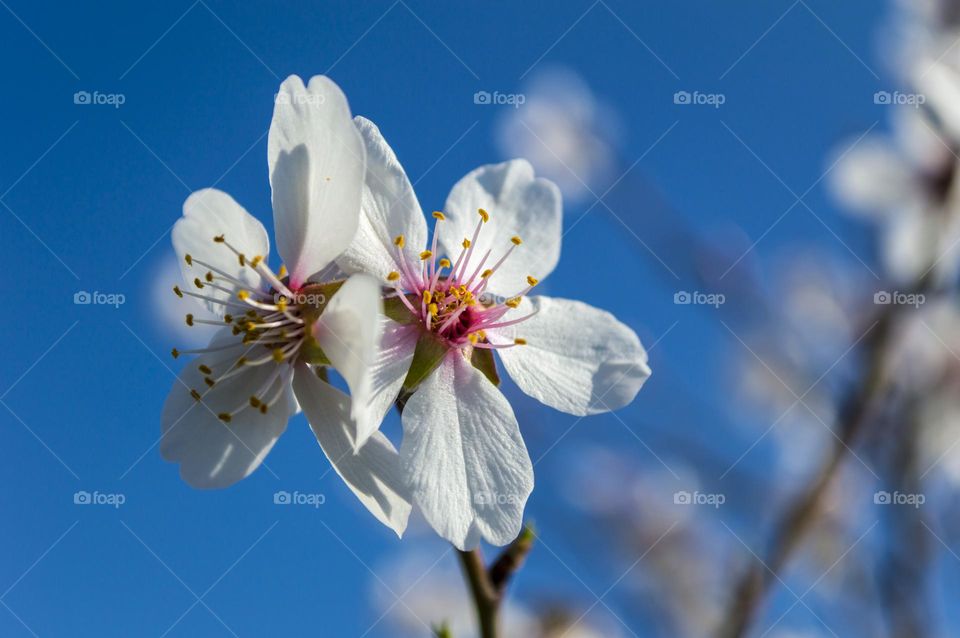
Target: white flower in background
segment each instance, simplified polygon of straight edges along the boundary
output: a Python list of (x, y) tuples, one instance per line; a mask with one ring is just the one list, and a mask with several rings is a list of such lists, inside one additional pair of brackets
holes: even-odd
[[(228, 195), (212, 188), (195, 192), (185, 201), (183, 217), (176, 223), (171, 236), (187, 283), (176, 295), (193, 297), (218, 318), (204, 321), (187, 314), (187, 325), (210, 324), (219, 328), (207, 349), (182, 352), (200, 354), (181, 371), (163, 408), (161, 452), (164, 458), (180, 464), (181, 477), (195, 488), (224, 488), (249, 475), (260, 465), (300, 404), (323, 451), (352, 491), (380, 521), (402, 534), (410, 508), (403, 495), (398, 452), (384, 436), (373, 431), (361, 408), (370, 389), (369, 371), (379, 338), (380, 285), (371, 278), (360, 274), (340, 283), (313, 282), (310, 277), (328, 267), (353, 238), (357, 228), (365, 168), (365, 150), (341, 90), (327, 77), (314, 77), (307, 87), (294, 75), (281, 84), (269, 133), (268, 156), (276, 235), (280, 256), (289, 267), (289, 279), (283, 266), (276, 275), (268, 267), (269, 240), (264, 226)], [(333, 364), (350, 386), (354, 401), (320, 379), (324, 364)]]
[(376, 367), (371, 411), (383, 416), (402, 390), (412, 392), (401, 415), (404, 432), (401, 454), (413, 497), (434, 529), (460, 549), (476, 547), (482, 537), (498, 546), (512, 541), (520, 531), (524, 504), (533, 486), (533, 468), (510, 405), (498, 389), (494, 351), (519, 388), (549, 406), (574, 415), (596, 414), (624, 406), (632, 400), (649, 374), (646, 353), (635, 333), (608, 313), (579, 302), (526, 295), (558, 264), (561, 233), (561, 197), (554, 183), (534, 177), (531, 165), (521, 159), (475, 169), (453, 187), (443, 212), (433, 213), (437, 223), (430, 247), (426, 251), (427, 226), (409, 180), (378, 129), (366, 119), (355, 120), (367, 146), (368, 170), (358, 237), (337, 263), (347, 272), (368, 272), (396, 289), (396, 297), (387, 298), (383, 350)]
[(611, 178), (616, 161), (616, 150), (613, 140), (617, 139), (616, 117), (611, 109), (599, 101), (584, 80), (571, 69), (555, 68), (536, 75), (524, 88), (525, 103), (518, 108), (505, 109), (497, 125), (496, 138), (498, 146), (505, 157), (527, 157), (540, 174), (556, 183), (567, 200), (578, 200), (589, 195), (591, 190), (600, 194)]
[(960, 258), (960, 220), (955, 211), (958, 199), (955, 158), (946, 142), (934, 132), (934, 125), (923, 111), (904, 106), (894, 112), (892, 137), (872, 135), (850, 148), (849, 144), (843, 145), (831, 177), (836, 195), (854, 212), (865, 215), (880, 226), (882, 262), (892, 278), (901, 282), (911, 282), (933, 268), (939, 276), (946, 277), (955, 272)]

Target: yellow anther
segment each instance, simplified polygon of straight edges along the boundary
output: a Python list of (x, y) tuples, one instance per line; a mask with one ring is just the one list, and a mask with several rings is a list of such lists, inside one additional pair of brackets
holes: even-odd
[(238, 255), (238, 261), (240, 266), (245, 266), (246, 264), (246, 259), (244, 254), (240, 253)]
[(432, 303), (428, 305), (428, 308), (429, 312), (432, 317), (436, 317), (438, 313), (438, 308), (437, 304), (433, 303)]
[(268, 407), (266, 403), (262, 403), (259, 408), (259, 409), (262, 414), (266, 414), (268, 410)]
[(203, 289), (204, 285), (199, 278), (195, 278), (194, 282), (195, 286), (199, 289)]
[(485, 223), (489, 221), (489, 215), (487, 211), (482, 208), (478, 208), (478, 212), (484, 223)]
[(285, 312), (287, 308), (287, 300), (285, 297), (281, 297), (276, 303), (277, 309), (281, 312)]
[(531, 286), (536, 286), (539, 282), (539, 280), (532, 276), (527, 276), (527, 283)]
[(218, 418), (222, 421), (226, 423), (230, 423), (232, 416), (228, 413), (220, 413), (219, 415), (218, 413)]
[(263, 256), (257, 255), (251, 260), (250, 265), (254, 268), (258, 267), (259, 265), (263, 260)]
[(429, 259), (433, 255), (432, 251), (428, 250), (425, 250), (421, 252), (419, 256), (421, 260), (425, 260)]
[(485, 269), (481, 275), (481, 279), (486, 279), (490, 277), (493, 273), (494, 271), (491, 269)]
[(173, 290), (178, 297), (182, 298), (183, 294), (179, 286), (175, 285), (173, 288)]
[(171, 352), (172, 355), (175, 359), (179, 357), (180, 353), (177, 348), (173, 348)]
[(207, 366), (201, 363), (198, 367), (199, 371), (206, 375), (208, 375), (212, 374), (212, 369)]
[(275, 362), (279, 363), (284, 360), (284, 353), (282, 348), (275, 348), (272, 352), (272, 356)]
[(232, 315), (228, 314), (224, 314), (224, 319), (225, 323), (229, 324), (232, 323), (233, 319)]
[(238, 299), (242, 300), (246, 300), (250, 297), (250, 292), (246, 290), (240, 290), (237, 294)]
[(215, 384), (215, 380), (209, 377), (204, 377), (204, 381), (208, 386), (212, 388)]
[(475, 333), (479, 336), (479, 338), (486, 340), (487, 336), (485, 330), (480, 330)]
[(188, 266), (192, 266), (192, 256), (189, 254), (185, 254), (184, 259)]
[(211, 283), (214, 281), (214, 277), (213, 273), (208, 271), (205, 276), (206, 281)]
[(218, 235), (220, 236), (215, 236), (213, 239), (214, 242), (219, 243), (224, 243), (225, 239), (224, 235)]
[(466, 238), (465, 237), (462, 243), (463, 248), (466, 249), (470, 248), (471, 244), (470, 240)]
[(511, 237), (511, 242), (515, 245), (519, 246), (523, 243), (521, 238), (520, 237), (515, 235), (516, 236)]
[(471, 344), (476, 344), (478, 341), (478, 336), (476, 333), (472, 333), (468, 335), (468, 340), (469, 340)]
[(256, 396), (252, 396), (249, 398), (249, 402), (252, 408), (257, 408), (260, 406), (261, 402)]
[(195, 401), (199, 401), (202, 399), (202, 395), (195, 389), (191, 389), (190, 394)]
[(392, 271), (387, 275), (386, 279), (391, 282), (398, 281), (400, 278), (400, 273), (396, 271)]
[(194, 324), (194, 318), (192, 314), (187, 314), (185, 318), (186, 322), (187, 325), (192, 327)]
[(279, 278), (284, 278), (287, 274), (287, 270), (285, 266), (286, 265), (281, 265), (279, 269), (277, 274)]
[(439, 260), (439, 264), (440, 268), (447, 268), (451, 267), (451, 262), (446, 258), (442, 258)]
[(432, 292), (428, 290), (424, 290), (422, 294), (422, 298), (424, 302), (424, 303), (430, 304), (433, 298)]
[(247, 321), (245, 328), (248, 332), (253, 331), (257, 329), (257, 325), (254, 321), (249, 321), (248, 323)]
[(513, 342), (517, 345), (526, 345), (527, 343), (526, 339), (520, 338), (516, 338)]
[(509, 308), (517, 308), (520, 304), (521, 300), (520, 296), (506, 300), (505, 303)]
[(405, 246), (405, 239), (403, 234), (399, 235), (394, 239), (394, 243), (397, 247), (402, 248)]
[(445, 214), (439, 211), (434, 211), (432, 214), (433, 217), (438, 220), (441, 221), (445, 220)]

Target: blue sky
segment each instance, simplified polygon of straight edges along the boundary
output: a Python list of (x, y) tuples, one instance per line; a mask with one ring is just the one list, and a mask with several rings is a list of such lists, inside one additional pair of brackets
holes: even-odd
[[(272, 228), (265, 154), (273, 97), (284, 76), (329, 73), (344, 90), (354, 112), (376, 120), (415, 182), (424, 208), (440, 208), (453, 182), (478, 165), (504, 159), (494, 133), (511, 106), (474, 104), (477, 90), (518, 95), (538, 72), (560, 66), (574, 70), (621, 119), (616, 141), (618, 174), (629, 169), (606, 209), (591, 196), (568, 205), (563, 257), (544, 291), (607, 308), (636, 330), (651, 349), (654, 376), (630, 408), (583, 422), (542, 408), (507, 385), (534, 461), (538, 485), (527, 509), (550, 549), (535, 551), (515, 590), (520, 599), (573, 598), (591, 604), (622, 572), (591, 557), (592, 540), (570, 530), (588, 521), (563, 497), (577, 452), (592, 443), (618, 447), (642, 468), (683, 456), (684, 443), (742, 449), (751, 439), (715, 407), (731, 394), (724, 363), (739, 345), (707, 309), (673, 305), (673, 293), (696, 286), (683, 275), (689, 246), (665, 240), (666, 232), (686, 224), (721, 244), (725, 266), (762, 237), (736, 269), (762, 274), (777, 254), (800, 241), (817, 245), (854, 264), (874, 261), (864, 228), (840, 213), (820, 179), (837, 144), (887, 120), (885, 107), (873, 103), (873, 92), (893, 86), (878, 56), (881, 3), (776, 0), (762, 3), (582, 1), (433, 3), (424, 1), (237, 4), (217, 1), (57, 3), (3, 0), (0, 15), (4, 85), (0, 171), (0, 240), (8, 271), (2, 285), (9, 309), (0, 377), (0, 444), (3, 448), (0, 537), (8, 551), (0, 566), (0, 635), (23, 635), (171, 635), (363, 635), (382, 612), (371, 600), (391, 559), (417, 547), (441, 557), (445, 546), (416, 530), (402, 543), (371, 520), (332, 473), (300, 416), (259, 471), (239, 485), (220, 493), (191, 491), (156, 451), (160, 410), (178, 364), (167, 355), (177, 340), (158, 308), (154, 280), (173, 255), (168, 234), (189, 191), (216, 184)], [(639, 635), (657, 635), (627, 588), (612, 590), (605, 602)], [(271, 497), (278, 490), (325, 494), (321, 508), (277, 507)], [(122, 506), (76, 506), (72, 495), (80, 490), (125, 496)], [(722, 107), (674, 104), (677, 91), (725, 95)], [(78, 290), (124, 296), (120, 307), (74, 304)], [(744, 500), (723, 514), (730, 525), (750, 535)], [(122, 97), (123, 104), (74, 104), (80, 91)], [(761, 445), (748, 466), (762, 471), (773, 453)], [(369, 636), (393, 636), (385, 620)], [(809, 208), (798, 206), (767, 230), (802, 195)]]

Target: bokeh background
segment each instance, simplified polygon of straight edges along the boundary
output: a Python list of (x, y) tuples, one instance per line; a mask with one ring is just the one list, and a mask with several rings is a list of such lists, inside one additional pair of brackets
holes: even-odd
[[(457, 638), (475, 635), (455, 555), (416, 518), (402, 541), (374, 522), (334, 474), (300, 415), (256, 474), (224, 492), (192, 491), (158, 455), (159, 413), (179, 365), (169, 349), (203, 343), (209, 335), (183, 325), (183, 312), (197, 312), (169, 291), (178, 275), (168, 233), (190, 191), (215, 184), (272, 227), (265, 153), (274, 94), (285, 76), (328, 74), (345, 90), (354, 112), (377, 122), (412, 178), (424, 209), (440, 209), (454, 181), (478, 165), (523, 155), (565, 191), (565, 231), (561, 263), (542, 291), (607, 308), (639, 333), (650, 353), (653, 376), (632, 405), (616, 413), (580, 419), (545, 409), (504, 381), (534, 463), (537, 485), (526, 511), (539, 539), (509, 593), (507, 636), (710, 636), (726, 614), (738, 577), (766, 552), (780, 518), (842, 443), (845, 449), (808, 534), (773, 581), (746, 636), (954, 636), (960, 623), (954, 599), (960, 582), (955, 482), (960, 476), (960, 434), (949, 392), (934, 394), (960, 350), (949, 288), (952, 243), (935, 250), (910, 243), (918, 237), (950, 238), (950, 231), (894, 221), (894, 210), (916, 211), (933, 178), (910, 190), (908, 173), (947, 175), (955, 154), (950, 116), (931, 109), (935, 89), (950, 103), (949, 77), (915, 72), (917, 59), (943, 63), (957, 55), (945, 2), (773, 0), (761, 3), (585, 1), (486, 2), (65, 2), (1, 0), (0, 241), (6, 314), (0, 372), (0, 546), (0, 636), (428, 636), (430, 623), (448, 620)], [(844, 397), (861, 386), (874, 314), (900, 304), (918, 334), (889, 376), (917, 383), (886, 385), (870, 414), (871, 434), (848, 443), (843, 435)], [(944, 303), (873, 303), (876, 293), (907, 294), (930, 260), (937, 262)], [(277, 491), (323, 495), (318, 507), (273, 504)], [(77, 492), (96, 493), (115, 504), (75, 504)], [(384, 427), (396, 441), (400, 428), (394, 416)]]

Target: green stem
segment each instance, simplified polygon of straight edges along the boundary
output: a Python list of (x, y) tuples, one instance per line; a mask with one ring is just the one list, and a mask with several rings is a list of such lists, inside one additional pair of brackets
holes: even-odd
[(501, 597), (492, 584), (481, 554), (478, 548), (470, 551), (458, 551), (459, 558), (473, 599), (480, 629), (480, 638), (498, 638), (500, 634), (498, 617)]

